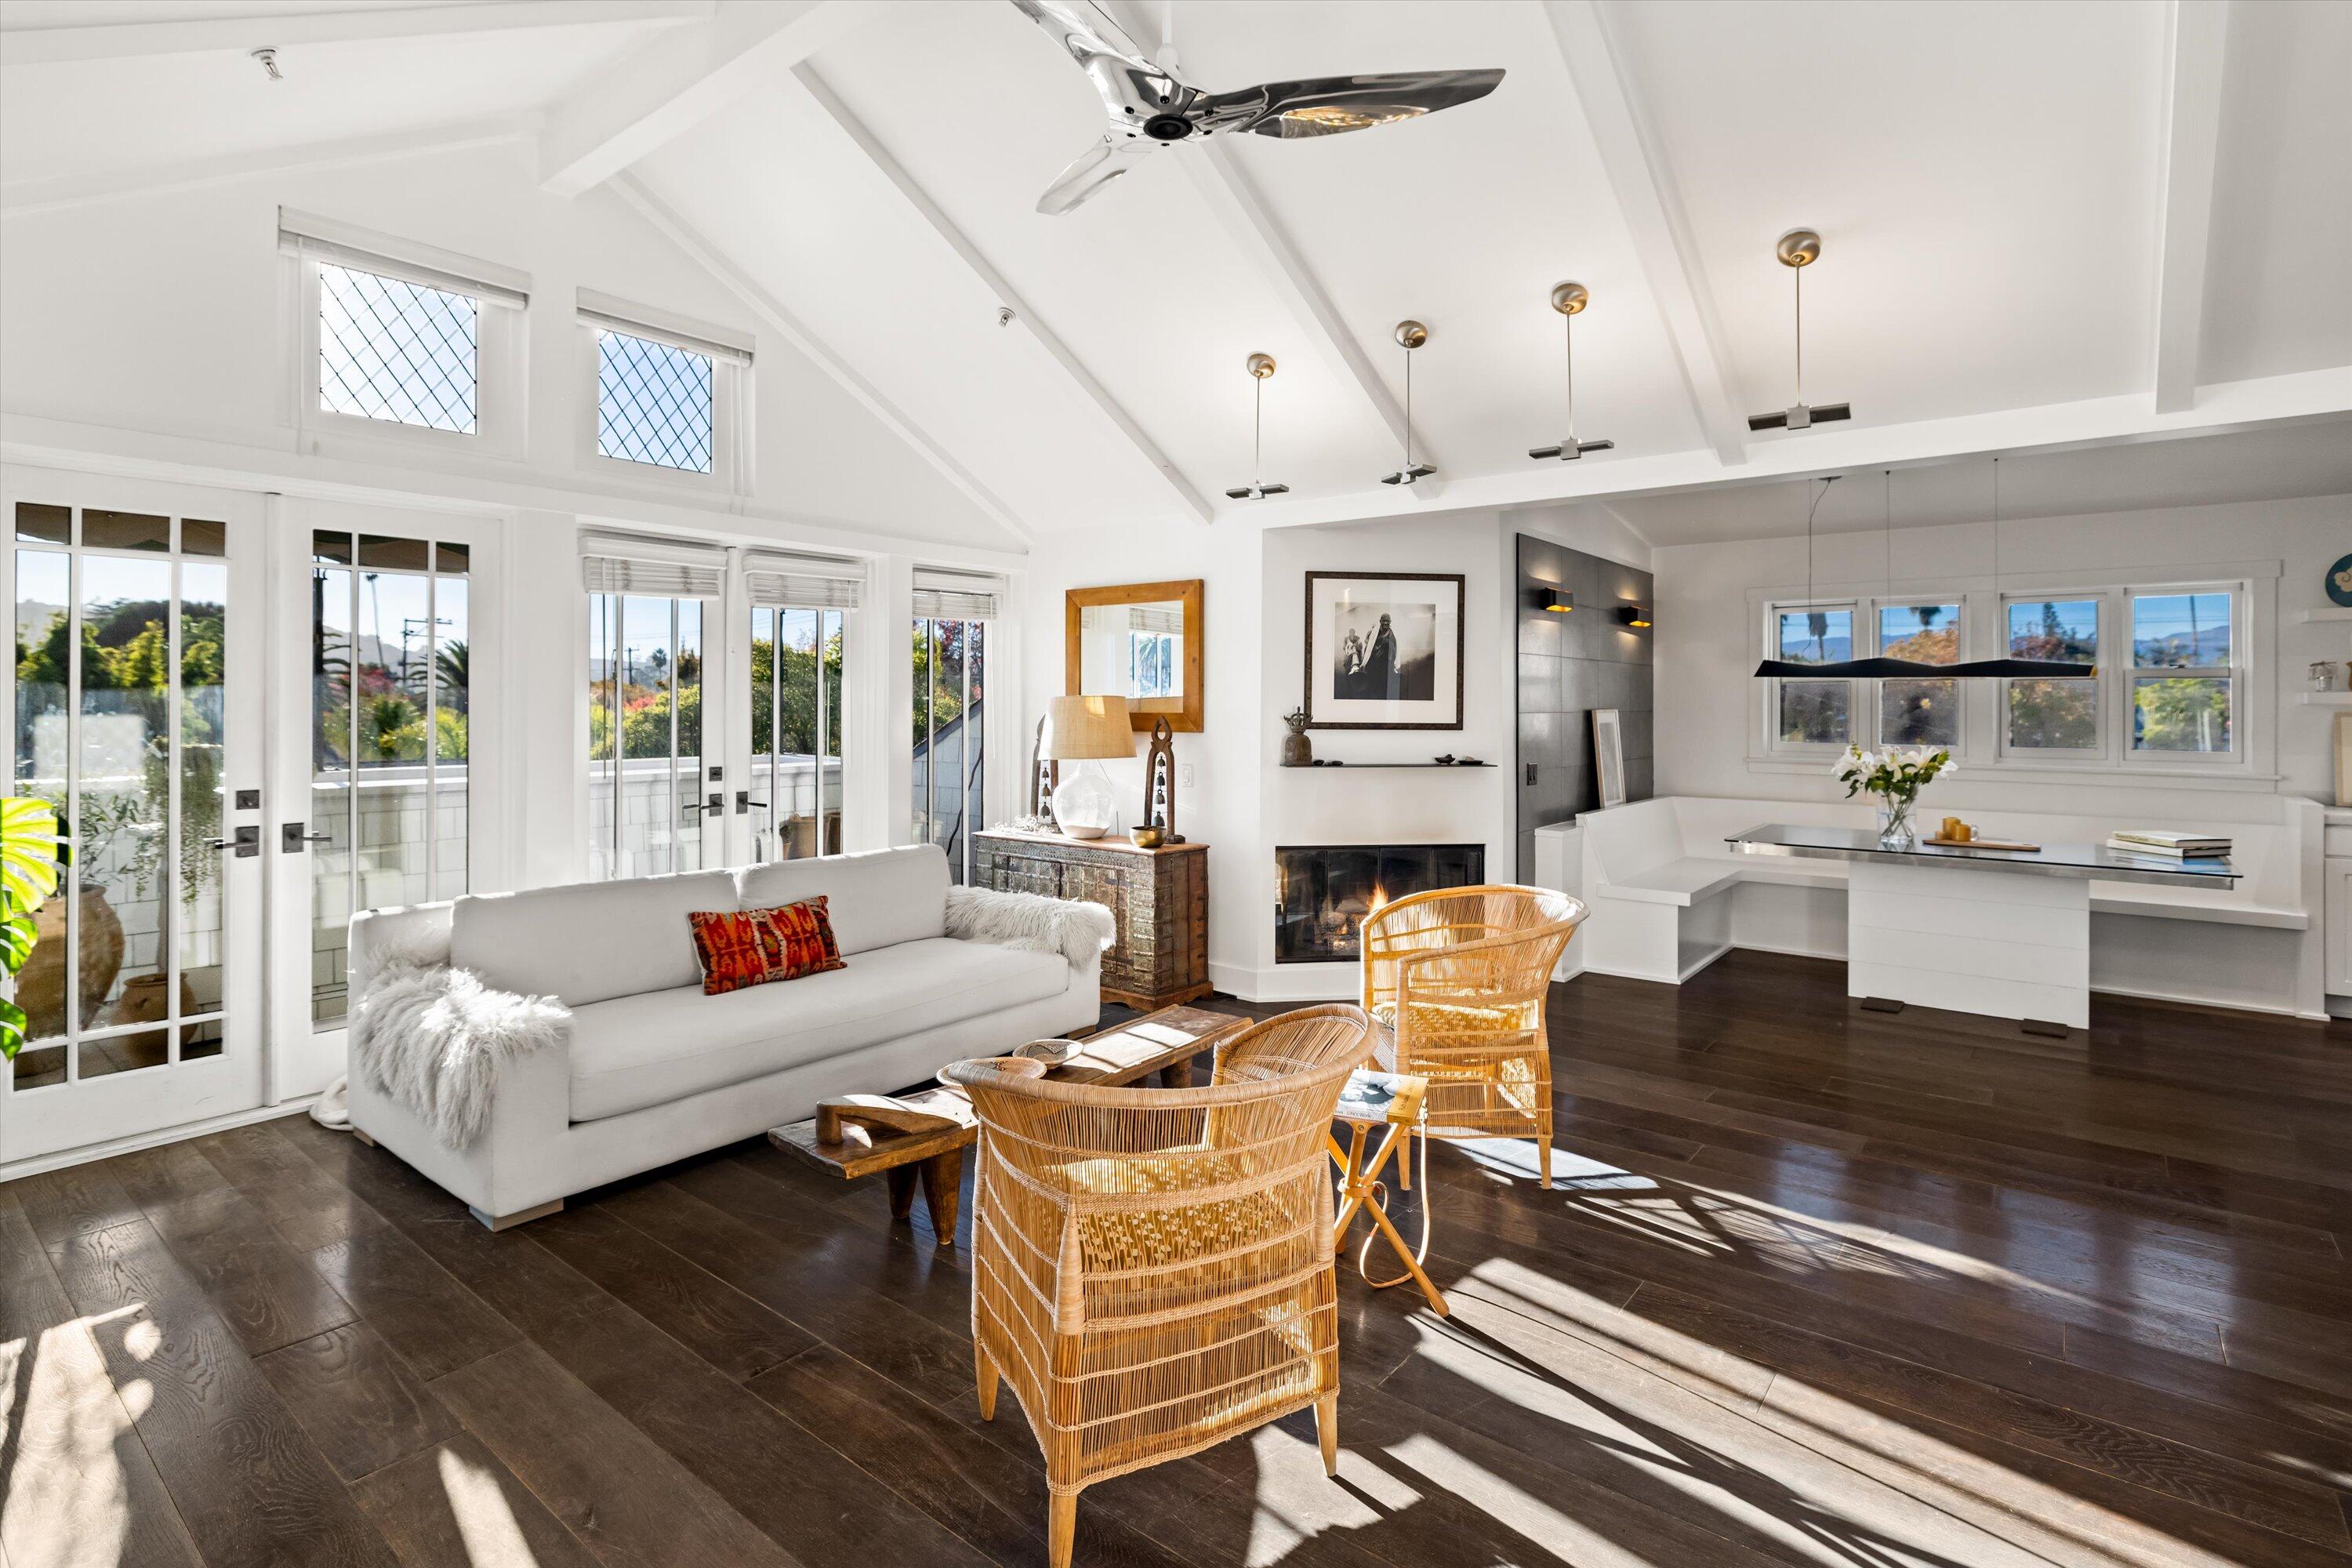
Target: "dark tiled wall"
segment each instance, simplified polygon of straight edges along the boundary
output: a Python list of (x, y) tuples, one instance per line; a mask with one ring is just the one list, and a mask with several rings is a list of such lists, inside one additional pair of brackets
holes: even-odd
[[(1619, 624), (1612, 611), (1621, 603), (1654, 605), (1653, 574), (1526, 534), (1517, 537), (1517, 877), (1525, 882), (1534, 878), (1533, 829), (1599, 806), (1591, 715), (1594, 709), (1616, 708), (1620, 711), (1629, 799), (1648, 798), (1654, 792), (1653, 630), (1634, 630)], [(1535, 609), (1531, 595), (1543, 587), (1560, 587), (1573, 594), (1577, 608), (1568, 615)]]

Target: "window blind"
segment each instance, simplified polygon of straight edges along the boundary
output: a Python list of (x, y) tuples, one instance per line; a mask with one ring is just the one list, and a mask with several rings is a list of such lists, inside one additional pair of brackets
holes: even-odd
[(592, 290), (581, 289), (577, 295), (578, 320), (601, 330), (615, 331), (699, 354), (718, 362), (749, 365), (752, 363), (754, 340), (751, 334), (671, 313), (634, 306)]
[(913, 574), (912, 612), (915, 616), (954, 620), (999, 618), (1002, 615), (1005, 585), (1003, 578), (993, 574), (919, 566)]
[(846, 610), (859, 608), (867, 573), (864, 563), (854, 558), (803, 554), (761, 552), (746, 560), (746, 586), (753, 605)]
[(403, 240), (341, 222), (280, 207), (278, 242), (281, 253), (464, 294), (488, 304), (520, 309), (527, 306), (530, 284), (527, 273)]
[(587, 592), (670, 597), (719, 598), (724, 595), (725, 558), (723, 552), (627, 536), (588, 534), (582, 539), (582, 578)]

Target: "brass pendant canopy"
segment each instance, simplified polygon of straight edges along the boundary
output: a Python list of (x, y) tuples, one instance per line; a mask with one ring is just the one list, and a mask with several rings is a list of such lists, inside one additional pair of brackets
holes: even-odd
[(1399, 321), (1394, 330), (1394, 339), (1400, 345), (1408, 350), (1417, 349), (1428, 342), (1429, 332), (1425, 325), (1418, 321), (1407, 320)]
[(1554, 310), (1562, 315), (1575, 315), (1586, 309), (1590, 301), (1590, 291), (1580, 282), (1564, 281), (1554, 287), (1549, 295), (1549, 301)]
[(1272, 356), (1262, 353), (1254, 353), (1248, 356), (1244, 365), (1248, 374), (1255, 378), (1261, 380), (1270, 377), (1276, 372), (1276, 363)]
[(1822, 253), (1822, 237), (1817, 232), (1805, 228), (1796, 228), (1786, 233), (1776, 242), (1775, 256), (1783, 265), (1792, 268), (1801, 268), (1818, 260)]

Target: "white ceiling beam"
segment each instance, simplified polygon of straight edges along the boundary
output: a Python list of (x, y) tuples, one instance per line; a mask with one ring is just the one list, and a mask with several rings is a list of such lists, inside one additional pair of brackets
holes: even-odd
[[(1800, 437), (1759, 444), (1748, 465), (1731, 476), (1707, 449), (1612, 458), (1608, 462), (1548, 465), (1458, 479), (1445, 492), (1437, 510), (1505, 510), (1613, 495), (1651, 495), (1709, 487), (1733, 478), (1748, 480), (1914, 466), (1968, 456), (2053, 450), (2235, 431), (2284, 423), (2343, 419), (2352, 413), (2352, 375), (2341, 366), (2203, 387), (2195, 409), (2158, 414), (2140, 391), (2065, 404), (2000, 410), (1898, 425), (1820, 426)], [(1375, 485), (1345, 494), (1285, 497), (1255, 503), (1237, 515), (1250, 526), (1273, 528), (1316, 525), (1395, 516), (1400, 507), (1392, 490)]]
[[(1405, 411), (1319, 281), (1298, 247), (1227, 147), (1212, 139), (1178, 150), (1177, 159), (1236, 247), (1264, 275), (1312, 346), (1330, 355), (1344, 370), (1348, 385), (1360, 404), (1402, 450), (1406, 439)], [(1160, 39), (1160, 26), (1128, 0), (1111, 0), (1105, 8), (1134, 39)], [(1432, 500), (1443, 486), (1443, 467), (1422, 441), (1412, 442), (1415, 458), (1440, 467), (1438, 477), (1404, 489), (1405, 495)]]
[(1732, 395), (1725, 335), (1689, 220), (1661, 141), (1635, 90), (1599, 0), (1547, 0), (1545, 9), (1649, 287), (1657, 301), (1697, 424), (1718, 461), (1731, 467), (1748, 462), (1744, 419)]
[(46, 176), (0, 184), (0, 218), (9, 218), (156, 194), (196, 189), (296, 171), (312, 171), (523, 142), (536, 135), (540, 122), (535, 114), (455, 123), (332, 142), (316, 142), (85, 174)]
[(630, 174), (623, 173), (610, 181), (610, 188), (672, 243), (741, 301), (790, 344), (816, 365), (993, 521), (1025, 545), (1034, 540), (1034, 531), (998, 497), (845, 360), (698, 231)]
[(315, 11), (268, 10), (243, 16), (211, 15), (183, 20), (23, 28), (0, 27), (0, 65), (16, 66), (226, 50), (246, 51), (265, 47), (291, 49), (309, 45), (374, 41), (625, 22), (667, 26), (706, 21), (715, 13), (715, 0), (482, 0), (475, 4)]
[(2229, 11), (2228, 0), (2168, 0), (2166, 9), (2166, 91), (2155, 330), (2154, 405), (2160, 414), (2192, 408), (2199, 382)]
[(868, 18), (879, 7), (840, 0), (730, 0), (706, 21), (667, 32), (647, 48), (618, 63), (550, 108), (537, 165), (541, 187), (559, 195), (574, 196), (620, 173), (761, 86), (776, 81), (786, 70)]
[(1201, 522), (1213, 521), (1214, 509), (1108, 389), (1104, 386), (974, 244), (938, 205), (809, 65), (794, 66), (787, 79), (834, 121), (984, 287), (1062, 369), (1081, 394), (1103, 413), (1160, 478), (1187, 512)]

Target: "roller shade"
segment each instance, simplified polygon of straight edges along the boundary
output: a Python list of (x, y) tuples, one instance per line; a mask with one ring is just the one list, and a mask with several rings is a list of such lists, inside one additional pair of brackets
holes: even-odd
[(944, 568), (917, 567), (913, 574), (912, 613), (917, 616), (944, 619), (992, 619), (1001, 617), (1005, 586), (1003, 578), (993, 574), (956, 571)]
[(577, 292), (577, 317), (586, 324), (700, 354), (718, 362), (749, 365), (752, 363), (754, 340), (751, 334), (682, 316), (636, 306), (584, 289)]
[(848, 610), (860, 607), (866, 574), (865, 563), (854, 558), (763, 552), (749, 557), (746, 562), (746, 586), (751, 604), (763, 605)]
[(280, 207), (278, 239), (281, 253), (391, 278), (474, 298), (485, 304), (520, 309), (528, 304), (530, 284), (528, 273), (404, 240), (351, 225)]
[(718, 598), (723, 596), (726, 562), (723, 552), (627, 536), (588, 534), (582, 539), (582, 581), (586, 591), (663, 597)]

